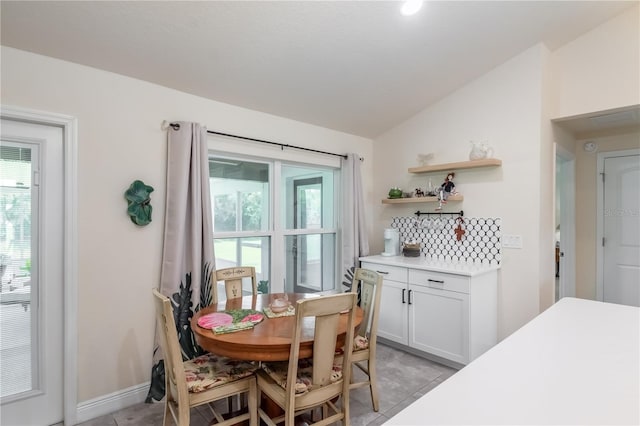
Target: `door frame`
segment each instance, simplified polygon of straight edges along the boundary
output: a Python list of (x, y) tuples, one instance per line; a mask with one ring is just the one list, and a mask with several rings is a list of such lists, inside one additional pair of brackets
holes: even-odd
[(602, 243), (604, 236), (604, 163), (607, 158), (621, 157), (635, 155), (640, 155), (640, 149), (629, 149), (604, 152), (597, 154), (597, 198), (596, 239), (596, 300), (604, 302), (604, 248)]
[[(556, 170), (554, 174), (554, 179), (556, 179), (559, 171), (563, 178), (562, 184), (558, 186), (557, 181), (554, 190), (559, 187), (559, 196), (561, 200), (561, 211), (559, 221), (561, 231), (560, 248), (560, 252), (565, 254), (560, 256), (559, 298), (566, 297), (575, 297), (576, 292), (575, 283), (575, 247), (576, 243), (575, 220), (575, 155), (561, 145), (554, 143), (556, 164), (558, 158), (562, 160), (562, 165), (560, 170)], [(558, 224), (556, 223), (554, 227), (554, 233)]]
[(4, 119), (31, 123), (62, 128), (63, 132), (63, 159), (64, 199), (63, 206), (64, 212), (63, 251), (64, 262), (63, 267), (63, 284), (64, 290), (63, 351), (63, 412), (65, 424), (75, 424), (77, 420), (77, 284), (77, 254), (78, 250), (77, 211), (77, 119), (71, 116), (43, 111), (12, 106), (0, 105), (0, 117)]

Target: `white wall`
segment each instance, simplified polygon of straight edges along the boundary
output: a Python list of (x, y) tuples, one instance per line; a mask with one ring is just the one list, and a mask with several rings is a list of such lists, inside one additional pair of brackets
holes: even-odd
[[(2, 46), (1, 82), (2, 104), (72, 115), (78, 118), (78, 227), (79, 231), (78, 300), (78, 403), (146, 382), (150, 379), (154, 323), (151, 288), (159, 284), (165, 190), (166, 132), (161, 130), (162, 120), (185, 120), (203, 123), (211, 129), (340, 153), (355, 152), (364, 157), (363, 174), (366, 202), (371, 202), (372, 144), (370, 140), (201, 98), (130, 78)], [(124, 192), (136, 178), (156, 188), (152, 194), (153, 222), (145, 227), (136, 227), (127, 216)], [(265, 151), (264, 147), (235, 143), (236, 150)]]
[(640, 5), (626, 11), (578, 38), (554, 51), (552, 56), (554, 105), (553, 118), (566, 117), (640, 104)]
[[(459, 170), (456, 175), (456, 188), (465, 196), (462, 204), (450, 203), (446, 208), (453, 211), (463, 208), (467, 217), (503, 217), (502, 233), (522, 235), (524, 249), (504, 249), (499, 292), (499, 337), (506, 336), (535, 316), (539, 311), (541, 273), (540, 268), (540, 227), (542, 222), (540, 203), (548, 205), (549, 222), (552, 214), (551, 191), (541, 191), (541, 164), (543, 152), (541, 141), (543, 67), (548, 53), (544, 46), (538, 45), (526, 51), (467, 85), (375, 140), (376, 153), (374, 183), (376, 204), (375, 229), (372, 238), (372, 252), (382, 252), (382, 229), (389, 226), (391, 216), (410, 215), (417, 209), (433, 209), (435, 205), (381, 205), (380, 200), (386, 197), (389, 187), (400, 186), (407, 192), (419, 187), (426, 188), (429, 176), (435, 185), (440, 185), (447, 172), (412, 176), (406, 169), (418, 165), (416, 154), (434, 152), (433, 164), (468, 160), (471, 140), (486, 140), (494, 149), (494, 156), (503, 160), (502, 168)], [(552, 238), (552, 230), (544, 230)]]
[(541, 132), (539, 165), (540, 171), (539, 217), (540, 223), (538, 228), (539, 236), (539, 253), (540, 259), (538, 264), (539, 270), (539, 311), (541, 312), (551, 306), (555, 301), (555, 199), (554, 195), (555, 177), (555, 159), (553, 126), (551, 119), (553, 108), (553, 97), (551, 91), (552, 72), (550, 62), (550, 53), (548, 49), (542, 47), (540, 66), (541, 64), (541, 107), (540, 126)]

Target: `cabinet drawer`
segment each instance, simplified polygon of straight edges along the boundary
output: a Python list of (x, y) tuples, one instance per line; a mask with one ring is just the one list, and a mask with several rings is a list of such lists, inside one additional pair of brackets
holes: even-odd
[(459, 275), (450, 274), (413, 269), (409, 269), (408, 275), (409, 283), (426, 287), (451, 291), (468, 294), (470, 281), (468, 277)]
[(372, 270), (377, 272), (384, 276), (382, 278), (405, 283), (407, 282), (407, 268), (373, 263), (366, 262), (362, 262), (361, 265), (362, 268)]

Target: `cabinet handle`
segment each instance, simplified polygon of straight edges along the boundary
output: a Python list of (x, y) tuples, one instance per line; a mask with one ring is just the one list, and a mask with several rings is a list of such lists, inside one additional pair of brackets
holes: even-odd
[(389, 273), (390, 272), (376, 270), (377, 273), (384, 275), (388, 275)]
[(442, 280), (438, 280), (428, 279), (429, 283), (430, 282), (441, 284), (444, 284), (444, 281)]
[(411, 305), (412, 303), (411, 299), (412, 291), (414, 290), (409, 290), (408, 293), (408, 304)]
[(406, 289), (402, 289), (402, 303), (404, 304), (406, 303), (405, 299), (405, 295)]

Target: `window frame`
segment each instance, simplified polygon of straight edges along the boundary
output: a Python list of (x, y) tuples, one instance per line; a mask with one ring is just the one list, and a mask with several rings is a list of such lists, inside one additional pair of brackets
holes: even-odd
[[(269, 293), (285, 292), (286, 260), (282, 254), (285, 253), (285, 240), (287, 236), (333, 234), (335, 247), (334, 252), (334, 290), (340, 290), (340, 263), (342, 247), (341, 241), (342, 237), (340, 219), (342, 197), (340, 195), (341, 167), (333, 164), (306, 162), (292, 159), (246, 155), (237, 153), (208, 149), (208, 159), (217, 158), (222, 160), (237, 161), (248, 161), (269, 164), (269, 197), (270, 213), (267, 230), (261, 231), (233, 231), (213, 232), (212, 242), (217, 239), (229, 238), (268, 237), (270, 242), (269, 265)], [(285, 212), (281, 202), (282, 198), (282, 166), (303, 167), (329, 171), (333, 173), (333, 227), (329, 228), (294, 229), (288, 229), (284, 226), (282, 218)], [(212, 215), (214, 214), (214, 201), (211, 199)]]

